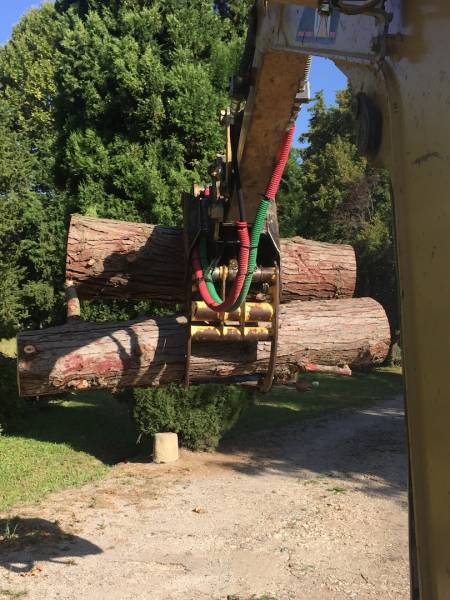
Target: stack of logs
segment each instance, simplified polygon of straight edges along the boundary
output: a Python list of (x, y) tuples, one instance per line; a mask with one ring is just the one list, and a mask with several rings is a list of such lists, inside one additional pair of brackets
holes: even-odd
[[(282, 288), (278, 353), (275, 379), (282, 382), (291, 381), (299, 371), (311, 370), (350, 373), (350, 369), (366, 369), (383, 362), (387, 355), (390, 343), (389, 324), (383, 308), (371, 298), (352, 298), (356, 280), (356, 259), (351, 246), (315, 242), (296, 237), (281, 241)], [(70, 390), (156, 385), (182, 381), (184, 376), (187, 332), (187, 318), (182, 314), (153, 319), (143, 318), (126, 322), (89, 323), (70, 318), (64, 326), (22, 333), (18, 337), (18, 379), (21, 395), (45, 395)], [(182, 230), (175, 228), (74, 216), (70, 224), (67, 253), (66, 277), (81, 299), (150, 299), (182, 305), (185, 295), (185, 275)], [(270, 347), (268, 342), (250, 343), (193, 343), (190, 371), (192, 382), (220, 381), (225, 377), (263, 374), (267, 369)]]

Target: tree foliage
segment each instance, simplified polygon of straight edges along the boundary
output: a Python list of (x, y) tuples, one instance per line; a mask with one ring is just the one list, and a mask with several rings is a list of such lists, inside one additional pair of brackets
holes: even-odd
[(337, 94), (336, 105), (327, 108), (321, 93), (317, 95), (310, 111), (311, 115), (309, 131), (300, 138), (305, 145), (303, 149), (292, 152), (278, 200), (280, 205), (280, 227), (283, 235), (292, 235), (296, 233), (308, 238), (332, 242), (349, 243), (356, 249), (358, 268), (357, 295), (373, 296), (382, 303), (388, 312), (392, 328), (397, 329), (399, 320), (398, 309), (392, 212), (389, 180), (387, 172), (370, 167), (365, 159), (359, 155), (355, 142), (355, 129), (353, 118), (351, 88)]
[(63, 59), (58, 74), (59, 91), (58, 102), (60, 158), (57, 167), (58, 182), (69, 190), (80, 212), (110, 217), (155, 222), (167, 224), (179, 222), (181, 215), (179, 199), (181, 191), (189, 188), (193, 181), (204, 179), (209, 161), (223, 145), (223, 136), (218, 120), (219, 111), (225, 104), (229, 76), (239, 55), (240, 39), (213, 9), (209, 0), (131, 2), (125, 0), (113, 2), (63, 3), (58, 4), (64, 23), (61, 45)]
[(12, 335), (21, 325), (30, 324), (37, 327), (46, 324), (59, 312), (62, 284), (62, 259), (64, 240), (64, 217), (66, 198), (64, 191), (55, 189), (53, 179), (55, 130), (53, 126), (56, 89), (55, 75), (56, 71), (55, 52), (59, 29), (53, 21), (54, 9), (47, 4), (39, 10), (31, 10), (15, 28), (13, 40), (0, 49), (0, 318), (0, 337)]
[[(209, 0), (113, 0), (62, 0), (28, 12), (15, 29), (11, 39), (0, 51), (0, 295), (0, 336), (10, 335), (24, 326), (38, 327), (58, 320), (61, 315), (65, 244), (68, 215), (74, 212), (128, 220), (175, 224), (181, 222), (180, 193), (205, 178), (208, 164), (225, 143), (217, 117), (227, 101), (228, 79), (238, 61), (244, 28), (242, 7), (237, 7), (233, 19), (222, 17)], [(113, 306), (101, 314), (123, 311), (123, 306)], [(87, 306), (87, 314), (98, 314), (95, 308)]]
[(195, 450), (211, 450), (217, 447), (221, 437), (233, 427), (242, 411), (253, 401), (253, 389), (243, 386), (219, 385), (211, 385), (192, 386), (187, 389), (177, 385), (172, 384), (165, 387), (159, 387), (135, 390), (131, 406), (137, 427), (141, 435), (152, 435), (156, 433), (169, 431), (178, 433), (183, 446)]

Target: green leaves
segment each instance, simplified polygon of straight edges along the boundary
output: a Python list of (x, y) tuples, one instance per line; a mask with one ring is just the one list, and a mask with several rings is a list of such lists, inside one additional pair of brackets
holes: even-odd
[(254, 391), (244, 386), (218, 385), (210, 384), (186, 388), (173, 384), (166, 386), (134, 390), (132, 403), (133, 415), (140, 435), (152, 435), (158, 432), (170, 431), (178, 433), (182, 446), (194, 450), (211, 450), (216, 448), (222, 435), (232, 428), (242, 411), (252, 403)]
[(0, 49), (0, 87), (2, 91), (2, 97), (7, 103), (16, 126), (21, 130), (39, 138), (46, 135), (47, 128), (52, 125), (52, 119), (55, 97), (57, 92), (55, 78), (56, 60), (55, 62), (56, 42), (59, 36), (59, 30), (57, 22), (53, 19), (54, 9), (48, 3), (39, 10), (35, 9), (28, 12), (14, 29), (12, 40)]
[[(209, 0), (197, 0), (186, 3), (171, 1), (162, 3), (155, 0), (146, 2), (90, 3), (89, 10), (60, 5), (64, 23), (61, 44), (63, 57), (58, 72), (60, 84), (59, 104), (61, 157), (57, 167), (58, 178), (70, 191), (77, 204), (76, 210), (114, 218), (155, 220), (166, 224), (180, 222), (179, 199), (182, 191), (189, 188), (192, 181), (204, 178), (210, 160), (223, 145), (223, 133), (218, 122), (219, 111), (226, 103), (225, 89), (234, 64), (240, 39), (234, 34), (233, 51), (220, 53), (216, 50), (225, 47), (225, 38), (230, 42), (230, 32), (222, 29), (223, 21), (213, 11)], [(220, 71), (220, 79), (213, 75)]]
[(308, 145), (301, 150), (292, 152), (277, 201), (280, 207), (280, 228), (283, 236), (299, 234), (309, 238), (338, 243), (349, 243), (355, 248), (358, 262), (358, 275), (357, 294), (369, 295), (379, 300), (387, 310), (393, 329), (398, 325), (398, 313), (395, 264), (392, 228), (393, 224), (388, 175), (385, 171), (375, 170), (359, 155), (354, 141), (355, 133), (353, 118), (351, 89), (337, 93), (337, 105), (327, 108), (320, 92), (311, 108), (310, 130), (300, 138)]
[(49, 193), (44, 194), (23, 189), (18, 193), (12, 191), (0, 196), (0, 269), (0, 280), (3, 289), (0, 295), (0, 337), (7, 337), (12, 335), (26, 323), (38, 327), (50, 322), (57, 314), (62, 305), (64, 244), (65, 197)]
[(76, 212), (102, 217), (178, 225), (181, 220), (180, 194), (196, 181), (206, 180), (208, 163), (224, 145), (223, 133), (218, 121), (220, 109), (226, 106), (229, 77), (235, 68), (242, 43), (244, 7), (239, 8), (240, 22), (221, 18), (209, 0), (112, 0), (63, 0), (28, 12), (16, 27), (10, 42), (0, 49), (0, 242), (2, 249), (0, 253), (0, 331), (6, 336), (25, 326), (38, 327), (60, 318), (62, 303), (67, 215)]

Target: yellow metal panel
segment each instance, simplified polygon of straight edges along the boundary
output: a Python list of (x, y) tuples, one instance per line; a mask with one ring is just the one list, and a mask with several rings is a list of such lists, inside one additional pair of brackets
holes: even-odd
[[(407, 415), (421, 594), (422, 600), (450, 600), (450, 384), (446, 367), (450, 354), (450, 21), (450, 0), (386, 0), (384, 7), (394, 15), (386, 45), (387, 57), (382, 61), (382, 29), (367, 38), (374, 21), (373, 17), (342, 17), (335, 46), (318, 45), (316, 54), (332, 57), (352, 81), (353, 90), (368, 94), (383, 113), (383, 140), (376, 164), (390, 168), (394, 192), (402, 319), (402, 338), (406, 367)], [(283, 7), (284, 11), (276, 25), (270, 15), (270, 2), (266, 22), (272, 26), (261, 33), (264, 48), (268, 49), (267, 36), (273, 36), (274, 51), (292, 53), (312, 50), (297, 42), (295, 36), (299, 5), (311, 5), (306, 1)], [(355, 32), (354, 38), (347, 35), (350, 46), (347, 50), (340, 44), (350, 29)], [(270, 100), (261, 115), (270, 115)], [(281, 99), (273, 89), (273, 101)], [(254, 180), (252, 186), (262, 185)], [(370, 43), (363, 48), (363, 40)]]
[(406, 365), (407, 412), (421, 590), (423, 600), (448, 600), (450, 596), (450, 384), (447, 371), (450, 352), (450, 153), (450, 3), (446, 0), (422, 0), (404, 3), (402, 19), (404, 37), (399, 44), (398, 53), (390, 59), (385, 73), (391, 121), (392, 156), (390, 163), (394, 189), (400, 276), (403, 341)]
[(201, 301), (192, 301), (192, 321), (240, 321), (244, 322), (255, 321), (271, 321), (274, 311), (273, 307), (270, 303), (264, 302), (244, 302), (237, 310), (232, 312), (218, 313), (210, 310), (205, 302)]
[(404, 3), (399, 11), (400, 1), (386, 3), (397, 13), (400, 34), (388, 39), (386, 60), (379, 66), (371, 67), (336, 61), (337, 65), (350, 77), (354, 89), (368, 93), (382, 110), (384, 125), (383, 141), (377, 163), (390, 169), (393, 186), (402, 318), (402, 337), (405, 365), (407, 419), (421, 598), (425, 600), (450, 600), (450, 383), (447, 370), (450, 353), (450, 26), (450, 2), (446, 0), (422, 0)]
[(271, 329), (266, 327), (246, 327), (242, 328), (235, 326), (225, 326), (221, 327), (211, 326), (191, 325), (191, 336), (193, 340), (202, 341), (228, 341), (232, 342), (237, 341), (268, 341), (271, 336)]

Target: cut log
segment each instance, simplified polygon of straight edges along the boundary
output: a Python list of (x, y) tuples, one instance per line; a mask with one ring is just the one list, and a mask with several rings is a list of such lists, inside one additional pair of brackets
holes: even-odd
[[(185, 284), (183, 240), (181, 229), (137, 223), (92, 218), (74, 215), (71, 220), (68, 238), (66, 270), (66, 279), (74, 282), (81, 299), (103, 298), (150, 299), (174, 303), (184, 302)], [(281, 241), (282, 266), (282, 301), (346, 298), (353, 296), (356, 280), (356, 260), (352, 246), (317, 242), (296, 237)]]
[(352, 376), (352, 371), (348, 365), (338, 366), (323, 365), (319, 365), (311, 363), (304, 363), (304, 372), (315, 373), (319, 373), (334, 374), (344, 376)]
[(80, 299), (102, 298), (139, 299), (151, 299), (174, 303), (184, 302), (185, 293), (185, 282), (183, 238), (181, 229), (105, 219), (98, 219), (74, 215), (71, 218), (68, 237), (66, 265), (66, 280), (73, 281)]
[[(68, 390), (109, 388), (116, 389), (131, 386), (148, 386), (182, 381), (184, 373), (187, 328), (185, 316), (173, 316), (155, 319), (144, 319), (127, 322), (87, 323), (75, 323), (39, 331), (24, 332), (18, 335), (18, 376), (20, 391), (23, 396), (57, 393)], [(296, 373), (308, 364), (349, 367), (353, 369), (366, 369), (382, 363), (387, 356), (390, 342), (389, 324), (384, 309), (374, 300), (367, 298), (307, 302), (295, 301), (280, 307), (279, 346), (275, 378), (280, 381), (293, 381)], [(192, 382), (220, 381), (224, 378), (263, 374), (267, 368), (271, 343), (207, 343), (195, 342), (193, 346), (190, 371)]]

